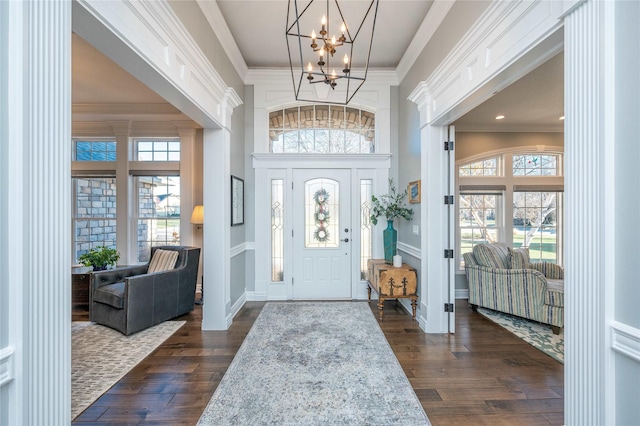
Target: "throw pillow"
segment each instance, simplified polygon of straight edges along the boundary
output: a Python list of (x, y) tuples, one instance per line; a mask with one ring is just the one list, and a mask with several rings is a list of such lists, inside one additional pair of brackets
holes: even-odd
[(154, 253), (153, 257), (151, 260), (147, 273), (152, 273), (164, 271), (168, 270), (173, 269), (177, 260), (179, 252), (174, 250), (169, 250), (157, 249)]
[(521, 247), (516, 249), (509, 249), (511, 257), (511, 263), (512, 269), (530, 269), (530, 263), (529, 249)]
[(498, 243), (491, 243), (489, 244), (480, 244), (473, 247), (473, 253), (476, 260), (481, 266), (502, 269), (510, 269), (509, 255), (508, 246)]

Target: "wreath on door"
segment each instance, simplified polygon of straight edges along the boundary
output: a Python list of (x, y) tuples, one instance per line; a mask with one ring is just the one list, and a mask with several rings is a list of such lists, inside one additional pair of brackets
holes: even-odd
[(315, 208), (314, 219), (317, 227), (313, 234), (314, 239), (320, 242), (327, 242), (330, 236), (327, 227), (330, 217), (328, 205), (329, 194), (323, 187), (314, 193), (313, 198), (315, 202)]

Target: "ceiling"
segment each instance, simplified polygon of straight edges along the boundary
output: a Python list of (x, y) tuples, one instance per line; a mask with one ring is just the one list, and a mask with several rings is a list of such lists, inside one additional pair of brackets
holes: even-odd
[[(563, 131), (563, 123), (557, 119), (563, 112), (563, 55), (559, 54), (454, 122), (458, 131)], [(72, 95), (74, 106), (74, 120), (96, 120), (100, 118), (77, 105), (122, 104), (147, 104), (164, 105), (161, 109), (168, 120), (185, 119), (178, 110), (168, 105), (166, 101), (75, 34), (72, 39), (73, 49), (72, 76)], [(288, 0), (216, 0), (221, 12), (249, 69), (288, 68), (289, 64), (285, 34)], [(370, 60), (370, 69), (395, 70), (426, 17), (433, 2), (424, 0), (380, 0)], [(340, 4), (350, 30), (355, 16), (362, 16), (370, 4), (370, 0), (343, 0)], [(363, 43), (370, 34), (365, 31), (365, 24), (354, 45), (353, 59), (357, 66), (358, 57), (366, 56), (367, 43)], [(494, 120), (497, 114), (506, 115), (504, 120)], [(307, 10), (307, 17), (315, 16), (316, 11)], [(330, 16), (338, 16), (331, 9)], [(315, 30), (319, 32), (319, 18)], [(368, 18), (370, 24), (372, 12)]]
[[(319, 34), (322, 15), (326, 14), (327, 2), (315, 0), (303, 14), (304, 7), (309, 4), (308, 0), (289, 1), (285, 0), (216, 0), (221, 12), (249, 68), (288, 68), (289, 62), (285, 33), (288, 15), (290, 27), (295, 20), (295, 6), (297, 2), (300, 19), (300, 32), (309, 35), (313, 29)], [(380, 0), (376, 15), (375, 4), (367, 15), (371, 0), (342, 0), (338, 4), (352, 37), (356, 38), (354, 45), (354, 66), (364, 66), (371, 33), (374, 15), (376, 19), (369, 67), (377, 69), (395, 69), (434, 2), (425, 0)], [(338, 37), (341, 23), (338, 10), (334, 6), (336, 2), (330, 1), (328, 24), (330, 32)], [(355, 27), (359, 26), (366, 15), (366, 20), (359, 35), (355, 36)]]

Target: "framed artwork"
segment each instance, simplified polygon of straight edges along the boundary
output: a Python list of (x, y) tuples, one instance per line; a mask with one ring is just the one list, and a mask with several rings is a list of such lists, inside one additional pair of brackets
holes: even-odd
[(231, 226), (242, 225), (244, 222), (244, 180), (232, 175), (231, 178)]
[(417, 181), (413, 181), (408, 184), (407, 193), (408, 191), (408, 201), (413, 204), (422, 202), (421, 201), (421, 182), (422, 181), (418, 180)]

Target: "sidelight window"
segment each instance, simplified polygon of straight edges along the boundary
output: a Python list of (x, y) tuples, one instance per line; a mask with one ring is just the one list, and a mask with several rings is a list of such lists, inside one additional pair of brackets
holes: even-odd
[(272, 282), (280, 282), (284, 281), (284, 179), (272, 179), (271, 182), (271, 247), (271, 278)]

